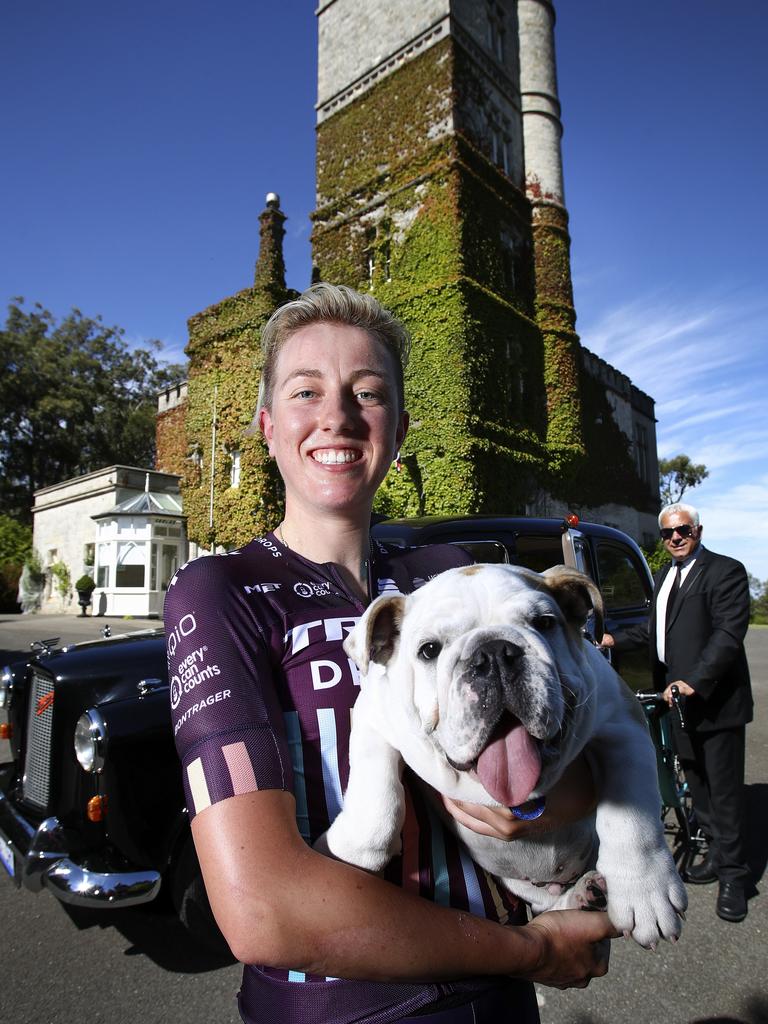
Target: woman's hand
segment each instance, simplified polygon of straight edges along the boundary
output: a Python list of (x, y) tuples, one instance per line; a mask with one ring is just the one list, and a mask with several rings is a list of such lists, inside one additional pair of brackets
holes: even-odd
[(591, 770), (586, 757), (582, 754), (569, 765), (560, 780), (547, 795), (545, 809), (540, 817), (530, 820), (518, 820), (507, 807), (492, 807), (441, 797), (445, 809), (458, 822), (476, 833), (507, 841), (547, 832), (585, 817), (593, 811), (597, 802), (597, 794)]
[(593, 977), (603, 977), (608, 971), (611, 938), (618, 938), (620, 934), (612, 925), (607, 914), (586, 912), (582, 910), (544, 912), (534, 918), (523, 930), (527, 938), (536, 940), (541, 946), (540, 958), (535, 968), (526, 975), (532, 981), (562, 989), (574, 987), (585, 988)]

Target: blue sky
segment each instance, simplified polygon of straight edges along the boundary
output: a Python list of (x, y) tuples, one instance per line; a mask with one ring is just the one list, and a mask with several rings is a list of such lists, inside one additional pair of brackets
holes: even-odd
[[(186, 340), (186, 317), (250, 283), (257, 251), (258, 219), (267, 191), (278, 191), (287, 220), (286, 254), (289, 284), (300, 289), (310, 281), (309, 214), (314, 204), (315, 4), (307, 0), (284, 0), (279, 4), (239, 0), (134, 0), (130, 5), (108, 0), (6, 0), (1, 15), (0, 300), (20, 295), (63, 316), (72, 306), (124, 328), (131, 344), (158, 337), (167, 359), (179, 359)], [(573, 272), (579, 335), (586, 346), (626, 373), (656, 400), (660, 455), (684, 452), (710, 469), (709, 478), (690, 497), (701, 509), (709, 546), (739, 558), (761, 579), (768, 579), (768, 357), (766, 77), (762, 69), (768, 46), (768, 20), (762, 0), (644, 0), (643, 4), (594, 0), (556, 0), (558, 71), (565, 132), (563, 142), (566, 199), (571, 219)]]

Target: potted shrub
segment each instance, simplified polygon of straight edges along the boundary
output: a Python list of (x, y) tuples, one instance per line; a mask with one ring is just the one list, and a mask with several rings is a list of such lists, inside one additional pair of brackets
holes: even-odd
[(78, 603), (82, 609), (81, 616), (85, 616), (87, 607), (91, 602), (91, 597), (96, 585), (94, 580), (91, 576), (86, 574), (80, 577), (74, 585), (78, 595)]

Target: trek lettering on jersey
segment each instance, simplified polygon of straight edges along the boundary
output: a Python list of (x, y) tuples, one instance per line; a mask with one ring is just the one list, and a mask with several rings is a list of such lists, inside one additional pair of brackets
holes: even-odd
[[(310, 642), (317, 642), (323, 639), (327, 642), (343, 641), (360, 619), (360, 616), (345, 616), (316, 620), (294, 627), (284, 637), (284, 644), (290, 642), (290, 654), (293, 655), (309, 646)], [(312, 630), (319, 631), (313, 634)]]
[[(314, 620), (296, 626), (285, 635), (284, 641), (289, 647), (289, 654), (293, 656), (313, 645), (342, 642), (359, 620), (359, 616), (345, 616)], [(357, 667), (351, 659), (346, 658), (346, 669), (341, 661), (321, 658), (313, 658), (309, 663), (310, 676), (313, 690), (317, 691), (331, 689), (344, 680), (347, 671), (347, 679), (356, 687), (360, 687), (360, 675)]]

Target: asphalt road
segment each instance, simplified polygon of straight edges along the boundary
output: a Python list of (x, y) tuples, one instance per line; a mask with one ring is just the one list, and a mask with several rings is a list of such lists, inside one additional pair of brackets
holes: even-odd
[[(239, 1020), (234, 1001), (241, 968), (201, 953), (189, 940), (168, 909), (160, 905), (116, 911), (89, 912), (66, 907), (44, 892), (38, 895), (16, 890), (9, 878), (0, 873), (0, 1022), (11, 1024), (78, 1024), (81, 1020), (127, 1024), (236, 1024)], [(728, 925), (714, 915), (716, 886), (689, 886), (690, 906), (682, 941), (650, 953), (625, 940), (614, 942), (610, 974), (583, 991), (539, 990), (542, 1024), (730, 1024), (768, 1024), (768, 982), (766, 976), (768, 921), (768, 899), (755, 893), (746, 922)], [(748, 730), (747, 785), (750, 833), (750, 861), (759, 887), (768, 858), (768, 672), (768, 629), (752, 629), (746, 639), (757, 705), (756, 721)], [(66, 642), (95, 637), (104, 621), (54, 616), (27, 618), (0, 616), (0, 651), (26, 649), (31, 638), (59, 635)], [(146, 620), (111, 620), (113, 633), (156, 625)]]

